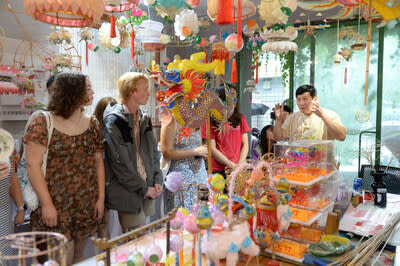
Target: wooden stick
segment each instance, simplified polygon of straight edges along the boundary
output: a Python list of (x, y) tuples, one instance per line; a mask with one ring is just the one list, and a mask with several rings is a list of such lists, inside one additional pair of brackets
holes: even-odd
[(206, 134), (207, 150), (208, 154), (207, 158), (208, 162), (208, 175), (211, 175), (212, 173), (212, 160), (211, 147), (210, 130), (210, 124), (211, 124), (210, 119), (210, 115), (209, 111), (207, 115), (206, 128)]
[(372, 18), (372, 0), (369, 0), (369, 8), (368, 27), (368, 34), (367, 45), (366, 64), (366, 69), (365, 82), (364, 101), (364, 106), (368, 105), (367, 104), (368, 88), (369, 71), (370, 53), (370, 46), (371, 36)]

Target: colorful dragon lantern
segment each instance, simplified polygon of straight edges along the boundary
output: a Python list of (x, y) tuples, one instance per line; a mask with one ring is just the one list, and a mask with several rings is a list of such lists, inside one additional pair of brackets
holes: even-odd
[(158, 98), (162, 103), (162, 107), (171, 112), (178, 124), (184, 128), (200, 128), (206, 119), (209, 112), (213, 119), (221, 123), (226, 121), (233, 112), (236, 99), (232, 94), (227, 85), (224, 89), (227, 96), (224, 103), (217, 95), (215, 89), (209, 87), (203, 73), (214, 70), (217, 65), (215, 61), (207, 64), (199, 63), (199, 59), (205, 57), (205, 53), (201, 52), (192, 55), (190, 60), (186, 59), (182, 60), (178, 59), (169, 64), (166, 71), (162, 70), (159, 66), (153, 63), (151, 69), (149, 69), (151, 79), (155, 80), (158, 85), (169, 87), (165, 92), (161, 91), (158, 94)]

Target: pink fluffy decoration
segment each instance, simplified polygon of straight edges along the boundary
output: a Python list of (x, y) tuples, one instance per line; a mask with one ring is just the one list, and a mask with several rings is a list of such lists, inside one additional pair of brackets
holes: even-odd
[(185, 230), (193, 234), (198, 233), (200, 230), (197, 225), (196, 222), (196, 218), (198, 217), (194, 214), (190, 214), (185, 218), (184, 225)]
[(170, 248), (173, 252), (177, 252), (183, 248), (183, 243), (184, 245), (183, 239), (177, 234), (173, 234), (170, 239)]
[(183, 177), (181, 173), (179, 172), (172, 172), (168, 174), (165, 179), (166, 179), (164, 183), (165, 187), (171, 192), (175, 193), (182, 187), (183, 183)]
[(214, 224), (218, 224), (222, 225), (223, 224), (225, 220), (225, 216), (223, 212), (220, 210), (218, 206), (214, 204), (214, 205), (211, 206), (211, 216), (214, 221)]
[(146, 248), (146, 249), (143, 256), (144, 261), (150, 264), (155, 264), (159, 262), (162, 258), (163, 254), (162, 249), (158, 246), (154, 244), (150, 246)]
[(173, 230), (180, 230), (182, 227), (183, 226), (185, 217), (184, 216), (181, 212), (178, 211), (175, 216), (171, 221), (170, 223)]
[(27, 14), (35, 19), (48, 24), (71, 27), (86, 27), (100, 23), (101, 16), (103, 15), (103, 0), (84, 0), (86, 1), (78, 0), (24, 0), (25, 9)]
[(103, 7), (105, 12), (115, 12), (120, 13), (125, 12), (131, 9), (132, 9), (138, 5), (140, 1), (138, 0), (122, 0), (120, 1), (104, 1), (104, 7)]

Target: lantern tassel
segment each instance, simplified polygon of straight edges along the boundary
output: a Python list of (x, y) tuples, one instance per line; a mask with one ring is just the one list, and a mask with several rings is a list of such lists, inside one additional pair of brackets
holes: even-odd
[(256, 63), (256, 76), (255, 81), (257, 85), (258, 83), (258, 60)]
[(232, 61), (231, 77), (231, 83), (236, 83), (238, 82), (237, 71), (237, 65), (236, 60), (234, 57)]
[(344, 84), (347, 84), (347, 76), (348, 72), (347, 67), (345, 67), (344, 80)]
[(134, 44), (135, 40), (135, 35), (134, 31), (132, 31), (131, 36), (131, 58), (134, 59), (135, 55), (135, 42)]
[(205, 63), (208, 63), (208, 54), (206, 49), (205, 52)]
[(232, 24), (234, 23), (233, 2), (232, 0), (219, 0), (218, 7), (218, 12), (217, 17), (216, 24), (221, 25), (227, 25)]
[(237, 33), (238, 37), (237, 44), (237, 48), (241, 49), (240, 48), (242, 43), (239, 41), (242, 35), (242, 11), (241, 0), (237, 0)]
[(88, 66), (88, 52), (89, 48), (88, 41), (84, 42), (86, 43), (86, 66)]
[(111, 16), (110, 21), (111, 26), (110, 27), (110, 38), (115, 38), (116, 36), (115, 22), (115, 18), (112, 14)]

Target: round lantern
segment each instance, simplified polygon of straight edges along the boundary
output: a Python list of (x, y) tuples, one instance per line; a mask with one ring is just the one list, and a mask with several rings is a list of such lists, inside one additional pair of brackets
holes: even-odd
[(180, 40), (184, 40), (188, 37), (191, 36), (195, 36), (199, 31), (199, 23), (197, 15), (193, 10), (189, 10), (188, 9), (184, 10), (175, 17), (174, 27), (175, 33), (180, 39)]
[(229, 52), (233, 52), (236, 53), (240, 51), (243, 47), (243, 41), (242, 37), (237, 34), (233, 33), (235, 34), (230, 34), (225, 40), (225, 46)]
[[(256, 14), (256, 7), (254, 3), (252, 1), (248, 0), (241, 0), (242, 12), (241, 17), (244, 18), (248, 18)], [(217, 18), (218, 12), (218, 6), (219, 0), (208, 0), (207, 9), (207, 14), (212, 21), (213, 21)], [(237, 0), (234, 0), (234, 18), (237, 19)]]
[(151, 20), (144, 20), (140, 25), (135, 27), (135, 37), (138, 41), (142, 42), (145, 50), (150, 51), (161, 51), (165, 49), (165, 45), (161, 43), (160, 39), (161, 35), (161, 32), (163, 28), (163, 24), (162, 23)]
[(45, 23), (50, 24), (69, 27), (85, 27), (99, 23), (103, 12), (103, 2), (98, 0), (57, 0), (24, 0), (24, 4), (27, 14), (37, 20), (39, 20)]
[(105, 0), (103, 1), (104, 3), (103, 8), (105, 12), (113, 12), (120, 13), (125, 12), (132, 9), (136, 6), (139, 5), (140, 0)]

